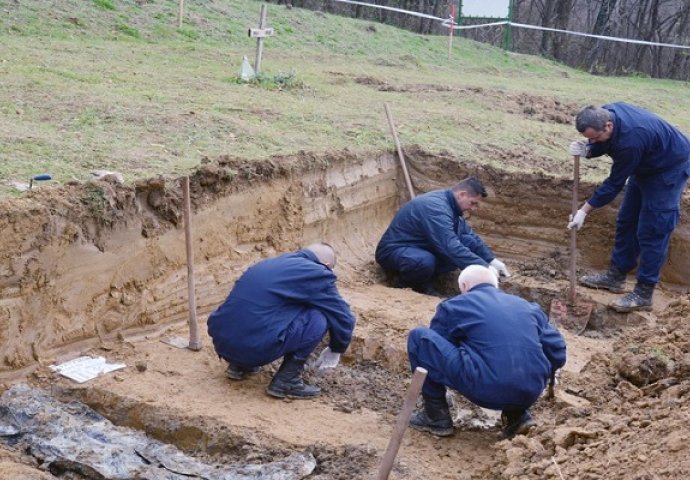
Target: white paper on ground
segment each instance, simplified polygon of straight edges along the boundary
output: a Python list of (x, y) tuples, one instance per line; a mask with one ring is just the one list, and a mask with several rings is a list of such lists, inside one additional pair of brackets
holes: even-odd
[(120, 369), (125, 368), (127, 364), (117, 363), (113, 363), (109, 364), (104, 357), (98, 357), (82, 356), (58, 365), (49, 365), (50, 369), (64, 376), (73, 380), (78, 383), (83, 383), (105, 373)]

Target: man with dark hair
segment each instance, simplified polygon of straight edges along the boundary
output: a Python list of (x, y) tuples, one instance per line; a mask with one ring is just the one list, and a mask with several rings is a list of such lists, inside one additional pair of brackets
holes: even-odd
[(566, 363), (566, 344), (560, 333), (549, 324), (548, 318), (539, 305), (499, 290), (496, 277), (489, 269), (478, 265), (472, 265), (461, 271), (458, 281), (461, 294), (439, 304), (429, 327), (419, 327), (411, 331), (408, 338), (408, 352), (411, 368), (424, 367), (428, 372), (422, 390), (424, 407), (410, 418), (410, 427), (440, 436), (453, 434), (453, 424), (446, 398), (446, 388), (450, 387), (472, 402), (484, 408), (502, 411), (503, 435), (507, 438), (526, 433), (535, 423), (528, 410), (537, 401), (553, 374)]
[(300, 399), (318, 396), (321, 392), (318, 387), (304, 384), (302, 377), (305, 362), (328, 331), (330, 338), (329, 344), (322, 352), (316, 363), (319, 368), (333, 368), (337, 366), (341, 355), (349, 347), (356, 319), (336, 288), (336, 277), (332, 270), (336, 263), (336, 253), (329, 244), (315, 243), (299, 251), (263, 260), (247, 269), (236, 282), (225, 302), (210, 315), (208, 321), (208, 333), (212, 338), (216, 353), (230, 364), (225, 374), (232, 380), (241, 380), (250, 374), (258, 372), (259, 367), (283, 357), (283, 361), (267, 389), (268, 394), (275, 397)]
[(587, 106), (576, 116), (576, 128), (587, 139), (570, 143), (570, 154), (590, 158), (608, 154), (613, 160), (609, 175), (569, 221), (568, 228), (581, 228), (587, 215), (593, 210), (611, 202), (625, 186), (625, 194), (617, 216), (615, 239), (608, 272), (582, 276), (579, 282), (591, 288), (607, 289), (615, 293), (623, 293), (627, 273), (637, 268), (637, 282), (634, 290), (615, 300), (610, 306), (620, 312), (651, 309), (653, 292), (659, 280), (661, 269), (666, 259), (671, 235), (679, 221), (681, 196), (690, 175), (690, 140), (684, 134), (656, 115), (639, 107), (624, 103), (613, 103), (605, 106)]
[(437, 294), (430, 284), (435, 275), (471, 265), (489, 266), (496, 275), (510, 276), (506, 265), (496, 258), (490, 248), (475, 234), (466, 220), (465, 215), (478, 207), (487, 193), (481, 182), (476, 177), (467, 177), (450, 189), (433, 191), (419, 196), (403, 205), (394, 217), (390, 225), (378, 243), (375, 254), (376, 261), (386, 271), (398, 275), (397, 286), (410, 287), (419, 292), (433, 295)]

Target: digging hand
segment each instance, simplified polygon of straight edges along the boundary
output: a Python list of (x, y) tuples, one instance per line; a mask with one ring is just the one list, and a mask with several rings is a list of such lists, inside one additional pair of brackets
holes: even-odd
[(493, 270), (497, 277), (502, 276), (509, 277), (511, 276), (505, 264), (501, 261), (497, 259), (493, 259), (489, 264), (489, 268)]
[(319, 357), (315, 363), (315, 367), (320, 370), (331, 368), (335, 368), (339, 363), (341, 354), (332, 352), (330, 347), (326, 347), (321, 353)]
[(585, 157), (587, 156), (588, 142), (584, 140), (576, 141), (571, 143), (569, 149), (569, 153), (574, 156), (578, 156)]
[(572, 215), (569, 216), (569, 222), (567, 226), (568, 229), (571, 230), (574, 228), (577, 230), (581, 229), (584, 223), (585, 219), (587, 215), (583, 209), (578, 209), (574, 216)]

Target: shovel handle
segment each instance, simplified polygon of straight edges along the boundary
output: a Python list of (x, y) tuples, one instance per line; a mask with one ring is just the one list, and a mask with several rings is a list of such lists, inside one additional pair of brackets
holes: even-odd
[(403, 436), (416, 403), (417, 398), (421, 390), (427, 375), (427, 370), (421, 367), (417, 367), (414, 372), (413, 377), (401, 410), (398, 416), (395, 427), (387, 448), (382, 458), (377, 475), (376, 480), (387, 480), (388, 478), (401, 443)]
[(555, 396), (555, 378), (556, 372), (552, 370), (548, 387), (547, 399), (553, 399)]
[[(572, 228), (570, 234), (570, 291), (569, 300), (574, 306), (576, 298), (576, 267), (577, 245), (577, 232), (575, 228)], [(571, 208), (571, 215), (574, 217), (577, 211), (578, 206), (579, 186), (579, 173), (580, 155), (573, 155), (573, 186)]]

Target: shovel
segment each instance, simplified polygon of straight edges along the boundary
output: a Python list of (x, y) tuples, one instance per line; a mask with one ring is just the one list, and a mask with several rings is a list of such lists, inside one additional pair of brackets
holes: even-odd
[[(578, 302), (576, 294), (576, 281), (577, 231), (574, 227), (570, 232), (570, 270), (569, 268), (570, 286), (567, 302), (558, 299), (554, 299), (551, 304), (549, 316), (554, 323), (578, 335), (582, 334), (585, 330), (591, 317), (593, 308), (593, 304), (588, 302)], [(580, 155), (574, 155), (574, 176), (571, 210), (572, 217), (576, 214), (578, 204), (579, 176), (579, 171)]]

